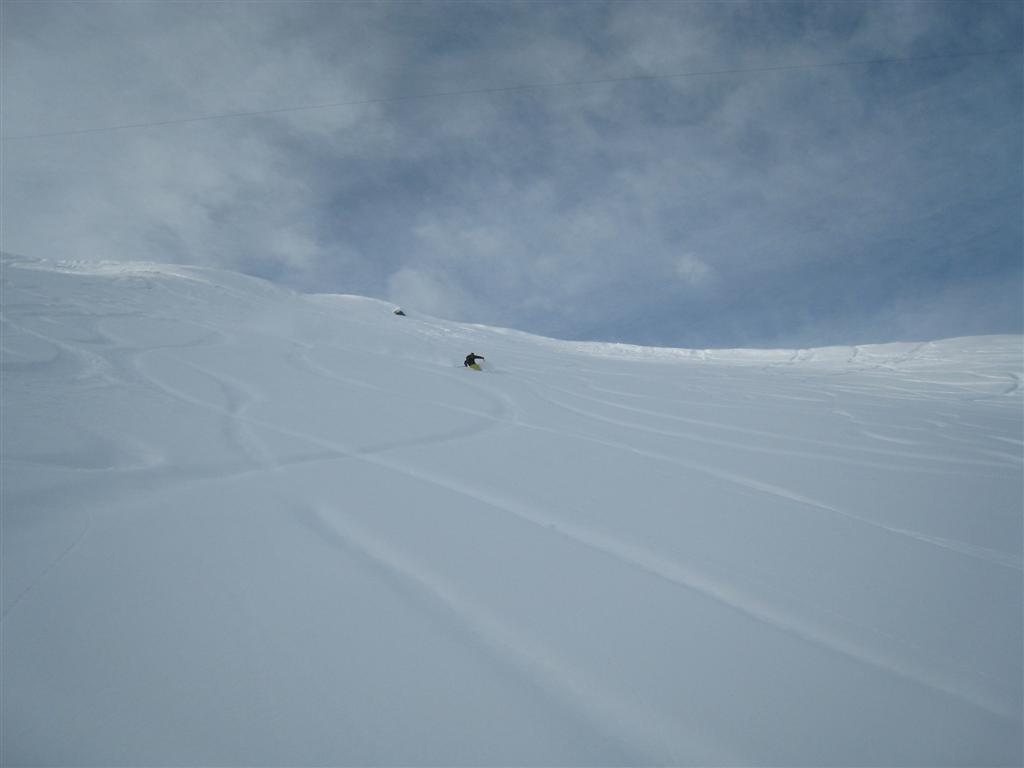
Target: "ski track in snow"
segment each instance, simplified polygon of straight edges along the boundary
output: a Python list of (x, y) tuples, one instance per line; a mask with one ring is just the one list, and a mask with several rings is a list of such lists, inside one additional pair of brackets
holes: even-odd
[[(1001, 700), (969, 674), (927, 665), (917, 660), (912, 648), (906, 647), (894, 657), (892, 649), (882, 651), (860, 645), (805, 618), (784, 612), (731, 586), (714, 581), (679, 562), (575, 524), (569, 524), (513, 500), (503, 499), (453, 480), (387, 458), (383, 453), (395, 448), (436, 443), (474, 436), (502, 421), (491, 414), (479, 414), (482, 424), (471, 430), (461, 429), (383, 445), (359, 448), (239, 414), (237, 410), (194, 398), (151, 376), (153, 384), (174, 397), (220, 414), (233, 421), (239, 421), (307, 441), (326, 450), (329, 457), (362, 460), (460, 494), (556, 534), (566, 536), (579, 544), (655, 576), (700, 593), (751, 618), (826, 649), (970, 703), (1002, 717), (1011, 717), (1015, 711), (1013, 703)], [(682, 466), (761, 492), (837, 514), (870, 526), (1002, 566), (1020, 569), (1018, 563), (996, 553), (867, 520), (779, 487), (686, 460), (590, 436), (577, 435), (581, 439)], [(546, 430), (538, 425), (518, 424), (524, 428)], [(251, 455), (253, 450), (244, 443), (239, 450)], [(326, 372), (332, 379), (344, 378)], [(565, 431), (549, 430), (564, 435)]]
[[(950, 659), (946, 664), (929, 660), (910, 644), (890, 636), (870, 637), (870, 630), (834, 613), (832, 623), (784, 608), (780, 604), (711, 576), (697, 566), (595, 528), (566, 520), (548, 510), (484, 488), (465, 479), (418, 467), (413, 460), (393, 455), (397, 450), (479, 438), (496, 430), (530, 430), (597, 445), (693, 471), (750, 491), (805, 506), (876, 530), (998, 567), (1022, 571), (1021, 557), (888, 524), (835, 507), (793, 489), (740, 474), (710, 464), (563, 427), (555, 428), (531, 421), (525, 400), (487, 386), (486, 379), (465, 378), (423, 362), (405, 361), (409, 369), (477, 393), (490, 405), (484, 410), (388, 391), (377, 383), (346, 375), (315, 359), (316, 345), (296, 341), (291, 360), (306, 375), (458, 415), (457, 427), (357, 445), (253, 415), (270, 398), (268, 393), (211, 363), (192, 360), (190, 352), (232, 348), (238, 339), (210, 325), (195, 324), (202, 332), (177, 343), (149, 344), (114, 328), (132, 317), (125, 316), (93, 316), (91, 327), (102, 354), (3, 317), (3, 325), (54, 347), (52, 358), (16, 365), (46, 367), (66, 358), (74, 363), (75, 379), (112, 387), (143, 383), (173, 399), (219, 417), (222, 437), (237, 460), (212, 467), (119, 467), (124, 476), (138, 478), (120, 492), (284, 470), (310, 462), (358, 461), (467, 498), (487, 509), (711, 601), (775, 631), (1010, 721), (1020, 717), (1019, 703), (1000, 686), (987, 684), (984, 676)], [(707, 734), (688, 733), (634, 696), (608, 687), (564, 653), (545, 645), (541, 636), (516, 625), (401, 548), (377, 536), (338, 508), (323, 504), (304, 507), (300, 519), (365, 565), (415, 595), (423, 609), (438, 615), (579, 720), (619, 743), (632, 764), (670, 764), (696, 747), (716, 755), (729, 754), (724, 744), (711, 744)], [(1003, 453), (949, 437), (994, 460), (949, 457), (908, 450), (922, 441), (881, 434), (847, 410), (833, 408), (837, 391), (863, 395), (864, 387), (836, 384), (824, 399), (777, 392), (770, 396), (814, 404), (848, 419), (864, 437), (891, 447), (845, 444), (789, 435), (786, 443), (818, 448), (827, 452), (751, 445), (735, 440), (654, 427), (628, 418), (630, 414), (742, 436), (779, 440), (779, 436), (764, 430), (662, 412), (551, 384), (523, 365), (518, 376), (532, 398), (585, 420), (682, 441), (702, 442), (732, 449), (818, 459), (893, 470), (885, 458), (949, 466), (902, 466), (895, 469), (947, 474), (960, 465), (1001, 471), (1020, 466), (1019, 454)], [(94, 525), (91, 513), (71, 542), (4, 608), (3, 620), (86, 541)], [(311, 452), (283, 460), (259, 433), (283, 435), (311, 446)], [(580, 388), (642, 404), (642, 394), (599, 387), (579, 376)], [(885, 393), (888, 398), (941, 399), (889, 381)], [(928, 420), (937, 429), (971, 426), (954, 414)], [(1019, 392), (1019, 376), (1009, 373), (1010, 387), (999, 395), (964, 396), (964, 400), (987, 400)], [(921, 344), (889, 362), (893, 365), (911, 359), (930, 345)], [(189, 391), (188, 382), (212, 383), (199, 391), (217, 393), (212, 400)], [(782, 367), (808, 361), (805, 351), (797, 351)], [(1020, 449), (1021, 440), (996, 435), (991, 438)], [(591, 373), (641, 379), (637, 375), (595, 369)], [(221, 287), (225, 294), (252, 301), (246, 292)], [(103, 492), (103, 477), (97, 477), (91, 486), (97, 495)], [(712, 403), (707, 407), (738, 408), (738, 402)], [(880, 461), (835, 453), (878, 455)], [(595, 408), (613, 409), (621, 418), (598, 412)], [(950, 387), (949, 381), (918, 381)], [(330, 352), (346, 352), (343, 346), (331, 345)], [(752, 762), (734, 755), (734, 764)], [(167, 293), (189, 294), (164, 286)]]
[[(441, 432), (398, 440), (357, 446), (342, 443), (334, 439), (326, 439), (301, 430), (295, 430), (270, 421), (246, 415), (245, 411), (253, 404), (264, 399), (254, 393), (243, 390), (241, 385), (203, 366), (175, 358), (174, 362), (209, 378), (221, 386), (228, 395), (228, 405), (216, 403), (189, 394), (174, 384), (161, 380), (160, 375), (146, 369), (145, 360), (149, 353), (141, 353), (137, 361), (139, 373), (157, 389), (178, 400), (222, 416), (224, 420), (224, 430), (239, 455), (250, 459), (243, 473), (268, 469), (280, 469), (292, 463), (305, 463), (311, 461), (358, 458), (399, 448), (435, 444), (477, 436), (482, 432), (514, 422), (503, 418), (509, 414), (501, 400), (496, 399), (498, 413), (481, 413), (466, 408), (436, 403), (431, 404), (464, 416), (469, 415), (477, 419), (474, 423)], [(304, 441), (324, 450), (322, 454), (301, 459), (296, 462), (285, 462), (275, 459), (263, 443), (253, 437), (247, 427), (256, 427)], [(318, 374), (336, 381), (352, 384), (352, 380), (323, 370)], [(312, 371), (317, 369), (306, 361)]]
[[(548, 698), (599, 733), (620, 744), (627, 765), (672, 765), (678, 762), (681, 755), (692, 754), (697, 749), (720, 758), (730, 753), (722, 744), (707, 745), (707, 734), (685, 732), (682, 722), (665, 720), (662, 715), (634, 700), (625, 700), (579, 669), (572, 659), (561, 656), (484, 605), (469, 598), (454, 584), (358, 526), (353, 519), (335, 508), (322, 507), (312, 512), (320, 519), (314, 529), (330, 538), (412, 592), (424, 608), (440, 615), (489, 652), (497, 663), (513, 669)], [(734, 755), (728, 758), (729, 764), (748, 764), (749, 760)], [(406, 469), (395, 469), (408, 475)]]
[[(201, 366), (188, 362), (187, 367), (218, 382), (228, 394), (227, 406), (193, 397), (147, 371), (140, 358), (138, 369), (155, 387), (183, 401), (222, 415), (238, 452), (252, 460), (251, 472), (276, 466), (264, 447), (245, 435), (244, 425), (249, 424), (312, 443), (325, 451), (325, 460), (345, 458), (366, 461), (472, 498), (543, 529), (569, 537), (584, 546), (670, 582), (698, 592), (745, 615), (818, 646), (971, 703), (1003, 718), (1014, 715), (1014, 703), (1001, 700), (969, 674), (925, 665), (916, 659), (912, 648), (905, 648), (896, 655), (852, 643), (849, 639), (794, 614), (785, 613), (733, 587), (712, 581), (684, 564), (580, 526), (562, 522), (513, 500), (501, 499), (465, 485), (391, 460), (381, 454), (395, 449), (476, 437), (486, 430), (505, 425), (566, 435), (680, 466), (752, 490), (825, 511), (883, 531), (1003, 567), (1021, 570), (1021, 562), (1010, 555), (870, 520), (777, 485), (756, 480), (686, 459), (593, 436), (552, 429), (522, 421), (519, 411), (497, 397), (493, 413), (483, 413), (441, 403), (430, 404), (479, 419), (475, 424), (449, 431), (367, 446), (352, 446), (244, 415), (247, 407), (261, 398)], [(537, 384), (531, 384), (534, 397), (589, 418), (629, 428), (680, 437), (676, 434), (608, 417), (561, 403), (539, 393)], [(373, 388), (370, 384), (332, 372), (301, 353), (300, 358), (309, 371), (349, 386)]]
[(62, 356), (78, 363), (74, 375), (70, 377), (73, 381), (97, 380), (104, 384), (114, 384), (121, 383), (116, 375), (114, 367), (105, 356), (59, 338), (5, 318), (4, 323), (5, 328), (14, 330), (49, 344), (55, 348), (55, 353), (52, 359), (44, 362), (41, 366), (48, 366), (58, 362)]
[[(792, 443), (801, 443), (835, 450), (864, 452), (897, 458), (928, 461), (956, 466), (961, 465), (971, 465), (1003, 468), (1007, 463), (947, 457), (874, 448), (865, 448), (789, 435), (784, 436), (761, 430), (724, 425), (710, 421), (651, 411), (584, 395), (548, 385), (549, 390), (567, 395), (579, 400), (586, 400), (605, 406), (671, 421), (714, 428), (719, 430)], [(723, 446), (740, 450), (818, 459), (882, 469), (894, 469), (891, 463), (876, 462), (828, 453), (803, 451), (787, 448), (761, 446), (699, 435), (656, 428), (606, 416), (545, 397), (548, 402), (589, 418), (632, 429), (670, 437)], [(946, 474), (957, 471), (949, 467), (931, 468), (912, 466), (900, 466), (899, 471), (909, 470), (939, 474)], [(887, 438), (863, 432), (871, 437), (888, 442), (918, 444), (914, 442)]]
[(16, 596), (10, 602), (4, 609), (0, 618), (0, 622), (6, 621), (8, 617), (22, 601), (26, 598), (52, 573), (77, 549), (81, 546), (93, 527), (93, 517), (90, 512), (86, 518), (85, 524), (69, 544), (35, 576), (33, 580)]
[[(625, 451), (673, 464), (723, 480), (745, 488), (808, 506), (853, 520), (861, 524), (997, 565), (1015, 570), (1024, 568), (1020, 558), (998, 551), (890, 525), (849, 512), (775, 484), (768, 483), (677, 456), (640, 448), (592, 436), (577, 434), (575, 436)], [(588, 418), (628, 428), (676, 437), (680, 435), (608, 417), (556, 401), (534, 391), (537, 396), (556, 406)], [(561, 434), (570, 434), (563, 429)]]
[[(492, 392), (480, 384), (475, 385), (465, 380), (459, 380), (458, 385), (469, 388), (493, 402), (493, 408), (485, 414), (469, 408), (436, 401), (402, 395), (403, 399), (480, 420), (494, 422), (490, 427), (495, 426), (499, 423), (518, 423), (522, 417), (521, 411), (511, 398), (506, 395)], [(298, 362), (313, 374), (331, 381), (378, 393), (383, 391), (379, 386), (373, 385), (352, 377), (342, 375), (322, 364), (312, 360), (309, 355), (309, 350), (304, 350), (297, 358)], [(468, 427), (447, 432), (451, 439), (474, 436), (485, 430), (488, 426)], [(439, 375), (436, 369), (411, 363), (408, 365), (426, 375), (434, 377)], [(384, 451), (394, 447), (400, 447), (415, 443), (401, 443), (392, 445), (381, 444), (375, 448)]]
[[(177, 357), (170, 357), (183, 367), (207, 377), (217, 385), (223, 393), (226, 405), (219, 407), (196, 398), (191, 398), (165, 384), (159, 386), (167, 393), (187, 402), (216, 411), (224, 416), (223, 425), (225, 437), (228, 443), (235, 446), (238, 453), (248, 458), (255, 468), (274, 469), (279, 463), (265, 443), (257, 438), (248, 427), (251, 421), (245, 414), (248, 410), (263, 400), (255, 391), (233, 378), (220, 373), (215, 373), (208, 368)], [(142, 371), (141, 355), (135, 362)], [(148, 374), (149, 381), (156, 383), (154, 377)]]
[(956, 698), (1004, 718), (1016, 717), (1016, 704), (995, 695), (971, 673), (952, 667), (940, 667), (919, 661), (912, 647), (897, 641), (902, 647), (899, 651), (874, 649), (854, 643), (847, 638), (807, 619), (781, 610), (734, 587), (713, 580), (682, 563), (655, 553), (635, 544), (626, 543), (591, 528), (559, 520), (542, 511), (511, 499), (507, 499), (441, 476), (409, 467), (381, 456), (362, 456), (360, 458), (471, 498), (550, 532), (567, 537), (583, 546), (650, 574), (699, 593), (744, 615), (817, 646)]

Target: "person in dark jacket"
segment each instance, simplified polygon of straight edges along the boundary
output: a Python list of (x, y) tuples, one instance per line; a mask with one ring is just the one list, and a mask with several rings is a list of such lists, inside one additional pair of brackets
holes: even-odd
[(477, 355), (475, 353), (471, 353), (465, 358), (464, 365), (467, 367), (475, 365), (477, 360), (482, 360), (486, 359), (483, 356)]

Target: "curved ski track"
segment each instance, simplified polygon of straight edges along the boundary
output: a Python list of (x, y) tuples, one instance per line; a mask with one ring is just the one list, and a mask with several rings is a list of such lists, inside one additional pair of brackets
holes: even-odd
[[(844, 511), (779, 486), (740, 476), (714, 467), (588, 435), (555, 430), (521, 421), (504, 401), (495, 398), (497, 413), (481, 413), (457, 406), (435, 403), (431, 405), (480, 418), (478, 425), (376, 446), (353, 446), (246, 415), (240, 404), (255, 401), (253, 394), (232, 397), (233, 405), (225, 406), (196, 398), (150, 376), (153, 385), (181, 400), (218, 413), (235, 424), (231, 431), (239, 441), (239, 449), (250, 456), (266, 456), (266, 452), (241, 438), (240, 425), (252, 425), (305, 441), (326, 451), (323, 460), (351, 460), (364, 461), (468, 497), (492, 509), (512, 516), (555, 535), (567, 537), (577, 544), (676, 585), (694, 591), (748, 617), (817, 646), (971, 704), (1003, 718), (1015, 717), (1015, 704), (995, 694), (974, 676), (953, 666), (940, 667), (920, 660), (912, 648), (894, 640), (885, 650), (861, 645), (804, 617), (784, 611), (733, 586), (717, 582), (689, 566), (631, 543), (624, 542), (594, 529), (561, 521), (541, 510), (511, 499), (503, 498), (465, 483), (405, 464), (385, 455), (391, 449), (468, 438), (495, 427), (508, 426), (560, 434), (681, 466), (749, 489), (826, 511), (872, 527), (1004, 567), (1020, 570), (1020, 564), (998, 553), (879, 523)], [(384, 562), (396, 562), (393, 556), (380, 554), (385, 546), (362, 545), (362, 549)], [(319, 367), (318, 374), (355, 386), (369, 386)], [(189, 367), (225, 384), (221, 376), (191, 363)], [(361, 536), (350, 527), (345, 537), (369, 542), (368, 533)], [(613, 420), (617, 425), (640, 429), (645, 427)], [(581, 415), (601, 420), (609, 419), (583, 411)], [(551, 402), (533, 386), (533, 395)], [(444, 595), (446, 590), (430, 588), (431, 592)], [(576, 689), (579, 683), (565, 683), (568, 689)], [(578, 412), (566, 404), (552, 403)], [(317, 365), (305, 360), (312, 371)], [(454, 606), (459, 601), (442, 599)], [(265, 470), (275, 466), (260, 463)]]

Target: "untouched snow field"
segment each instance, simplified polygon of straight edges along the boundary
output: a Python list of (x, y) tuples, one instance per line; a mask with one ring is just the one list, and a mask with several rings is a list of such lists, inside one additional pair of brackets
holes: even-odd
[[(5, 765), (721, 765), (1020, 765), (1022, 746), (1022, 339), (1014, 336), (794, 351), (693, 351), (554, 341), (517, 332), (414, 316), (396, 317), (387, 303), (350, 296), (299, 296), (240, 275), (180, 266), (53, 263), (4, 257), (2, 305), (3, 761)], [(470, 350), (487, 357), (481, 374), (460, 365)]]

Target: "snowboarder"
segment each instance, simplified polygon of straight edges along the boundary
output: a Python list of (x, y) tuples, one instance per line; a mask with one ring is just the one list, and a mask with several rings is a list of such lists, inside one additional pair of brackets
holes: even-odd
[(477, 355), (475, 353), (471, 353), (465, 358), (464, 365), (466, 367), (473, 367), (480, 368), (476, 363), (477, 360), (482, 360), (486, 359), (483, 356)]

